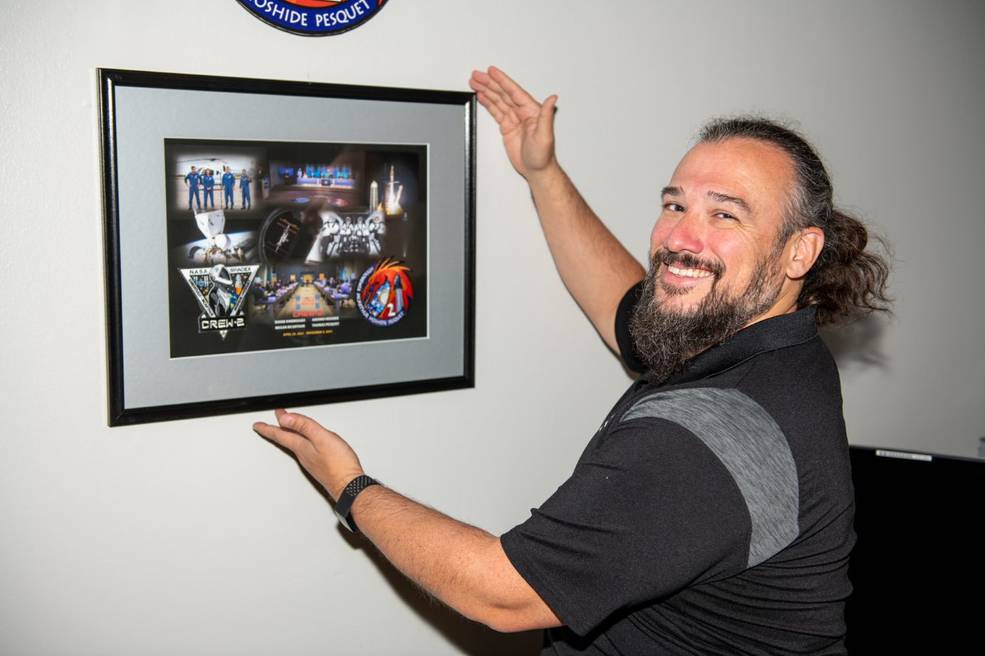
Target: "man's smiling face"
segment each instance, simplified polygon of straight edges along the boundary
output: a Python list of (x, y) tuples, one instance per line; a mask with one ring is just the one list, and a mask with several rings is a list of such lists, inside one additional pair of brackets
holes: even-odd
[(734, 138), (719, 142), (704, 142), (694, 147), (682, 160), (662, 194), (663, 210), (652, 231), (650, 248), (654, 299), (665, 312), (687, 315), (699, 310), (702, 302), (723, 301), (756, 310), (750, 323), (769, 315), (783, 280), (780, 261), (783, 244), (778, 242), (794, 181), (794, 173), (789, 157), (776, 146), (746, 138)]

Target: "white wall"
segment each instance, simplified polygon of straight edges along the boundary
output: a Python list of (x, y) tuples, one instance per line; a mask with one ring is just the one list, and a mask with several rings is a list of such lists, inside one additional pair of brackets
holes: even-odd
[[(508, 640), (453, 617), (341, 537), (329, 508), (286, 457), (248, 429), (263, 413), (107, 429), (102, 245), (95, 67), (109, 67), (426, 88), (463, 89), (471, 68), (497, 62), (539, 94), (560, 93), (559, 154), (587, 197), (640, 258), (658, 205), (655, 197), (701, 122), (711, 115), (753, 110), (797, 120), (827, 158), (840, 202), (867, 217), (895, 244), (895, 317), (829, 336), (842, 362), (847, 420), (853, 442), (970, 455), (985, 429), (985, 308), (979, 286), (985, 223), (982, 218), (983, 159), (983, 6), (977, 2), (744, 3), (397, 0), (352, 34), (319, 39), (295, 37), (265, 26), (230, 1), (156, 2), (4, 3), (0, 34), (0, 251), (3, 434), (0, 440), (0, 652), (22, 654), (345, 654), (519, 653), (536, 647), (533, 634)], [(604, 412), (628, 382), (557, 280), (524, 186), (508, 167), (491, 120), (480, 116), (478, 164), (477, 388), (470, 390), (306, 408), (355, 444), (368, 470), (400, 490), (497, 533), (519, 522), (563, 480)], [(404, 418), (399, 431), (366, 422), (377, 414)]]

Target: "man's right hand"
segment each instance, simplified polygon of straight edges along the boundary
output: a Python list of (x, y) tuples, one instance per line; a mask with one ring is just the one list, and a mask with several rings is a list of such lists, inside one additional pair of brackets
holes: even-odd
[(553, 124), (557, 95), (549, 96), (542, 104), (498, 68), (490, 67), (487, 72), (473, 71), (469, 85), (477, 94), (478, 101), (484, 106), (499, 124), (507, 154), (513, 166), (524, 178), (529, 179), (557, 164), (555, 157)]

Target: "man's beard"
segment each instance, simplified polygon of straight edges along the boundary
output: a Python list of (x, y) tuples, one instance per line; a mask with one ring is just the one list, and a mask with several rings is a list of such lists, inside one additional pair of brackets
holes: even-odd
[[(650, 380), (661, 382), (678, 372), (689, 359), (708, 348), (724, 342), (754, 319), (772, 307), (780, 293), (781, 285), (768, 286), (776, 277), (776, 266), (771, 268), (770, 263), (776, 261), (776, 253), (771, 253), (759, 263), (749, 284), (742, 292), (729, 296), (725, 290), (717, 287), (725, 268), (721, 264), (707, 262), (687, 253), (671, 253), (663, 249), (655, 253), (650, 265), (640, 298), (634, 310), (629, 326), (637, 354), (648, 367)], [(695, 308), (681, 311), (662, 307), (664, 303), (656, 301), (656, 286), (660, 284), (665, 298), (688, 293), (688, 288), (665, 286), (656, 278), (661, 265), (677, 264), (684, 268), (700, 267), (712, 271), (713, 279), (711, 289)]]

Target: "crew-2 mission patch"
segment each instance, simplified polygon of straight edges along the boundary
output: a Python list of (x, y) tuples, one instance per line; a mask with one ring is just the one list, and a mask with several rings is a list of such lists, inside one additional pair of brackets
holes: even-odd
[(230, 266), (219, 264), (209, 268), (178, 269), (188, 284), (202, 312), (197, 319), (199, 333), (219, 332), (223, 340), (229, 330), (244, 329), (247, 323), (243, 306), (260, 265)]

